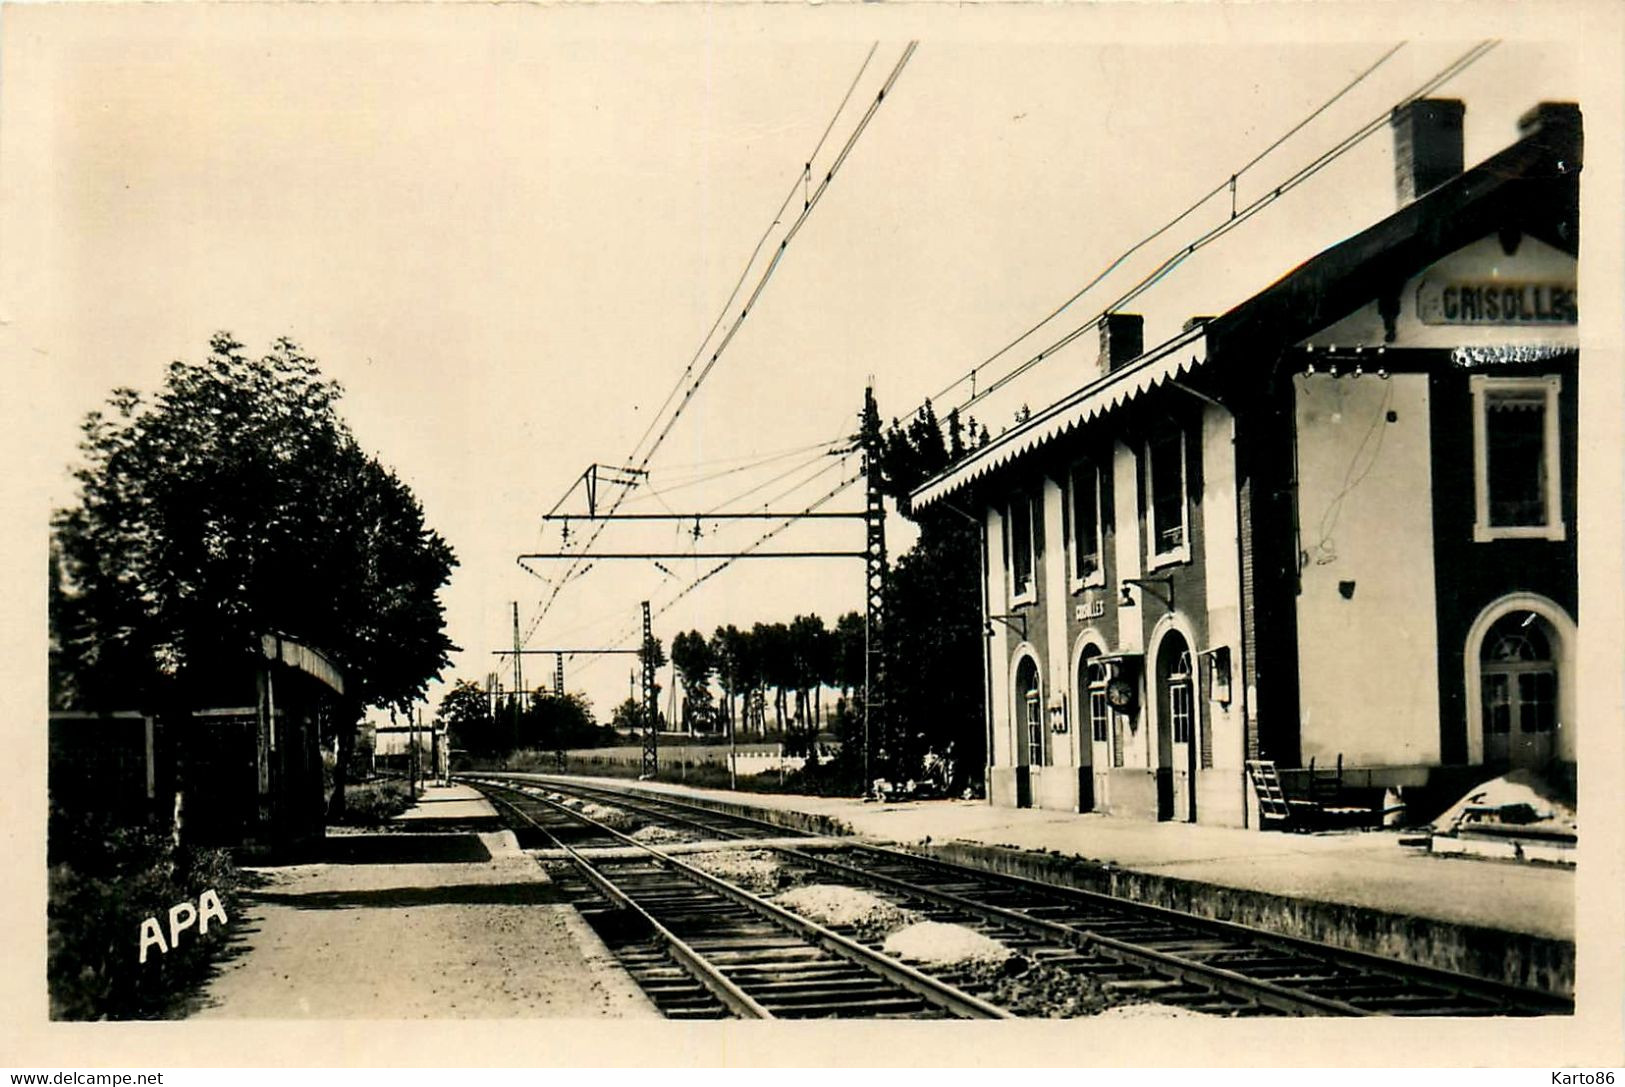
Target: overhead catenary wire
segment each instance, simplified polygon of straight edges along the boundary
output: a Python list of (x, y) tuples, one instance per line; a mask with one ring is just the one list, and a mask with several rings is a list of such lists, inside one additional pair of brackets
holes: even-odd
[[(707, 361), (683, 393), (670, 417), (638, 460), (636, 471), (645, 469), (713, 369), (766, 288), (790, 244), (817, 206), (843, 164), (891, 91), (918, 45), (917, 41), (910, 41), (868, 108), (856, 124), (819, 184), (805, 200), (803, 209), (785, 234), (746, 302)], [(556, 601), (563, 586), (563, 581), (553, 588), (530, 623), (522, 641), (528, 641)], [(601, 534), (605, 523), (599, 522), (582, 550), (588, 550)], [(623, 489), (612, 502), (610, 508), (613, 513), (627, 497)], [(820, 149), (833, 127), (833, 121), (819, 143)]]
[(816, 189), (806, 201), (803, 209), (791, 225), (757, 282), (755, 287), (708, 360), (678, 402), (671, 416), (639, 463), (639, 468), (644, 467), (674, 426), (723, 353), (735, 337), (773, 276), (788, 247), (819, 203), (859, 139), (868, 126), (915, 50), (917, 43), (910, 41), (884, 84), (854, 128)]
[[(1084, 322), (958, 404), (961, 412), (986, 398), (1098, 325), (1105, 316), (1138, 297), (1199, 251), (1243, 224), (1286, 194), (1301, 185), (1386, 125), (1393, 110), (1431, 93), (1478, 61), (1498, 44), (1498, 40), (1487, 40), (1476, 45), (1391, 108), (1384, 111), (1269, 191), (1164, 260), (1151, 272)], [(962, 383), (962, 379), (948, 387), (953, 388)]]
[[(737, 560), (731, 558), (720, 561), (710, 569), (692, 580), (672, 597), (654, 610), (653, 616), (657, 618), (665, 614), (678, 603), (702, 585), (728, 568)], [(797, 516), (819, 510), (864, 477), (859, 473), (846, 478), (798, 512)], [(797, 521), (793, 515), (762, 534), (753, 542), (741, 549), (740, 554), (749, 554), (769, 542)], [(609, 641), (610, 646), (618, 646), (639, 633), (639, 628), (634, 626)], [(584, 665), (578, 671), (583, 671), (596, 662), (596, 658)]]
[[(962, 411), (985, 398), (1094, 327), (1102, 316), (1155, 286), (1198, 251), (1220, 239), (1348, 153), (1386, 125), (1391, 110), (1386, 110), (1267, 192), (1239, 209), (1232, 201), (1229, 218), (1169, 256), (1093, 318), (1070, 331), (985, 389), (979, 389), (959, 406)], [(1042, 329), (1116, 270), (1131, 256), (1168, 232), (1222, 192), (1234, 192), (1235, 181), (1350, 92), (1405, 45), (1401, 43), (1389, 49), (1328, 100), (1179, 215), (1131, 247), (1058, 308), (938, 393), (939, 400), (968, 380), (974, 381), (976, 373)], [(1400, 106), (1429, 94), (1476, 63), (1500, 43), (1493, 40), (1478, 43), (1399, 102)], [(660, 607), (658, 614), (664, 613), (732, 563), (724, 562), (696, 579)], [(751, 546), (761, 546), (793, 521), (786, 522)], [(837, 488), (837, 493), (862, 477), (857, 475)], [(748, 302), (740, 318), (750, 309)]]
[(814, 473), (814, 477), (822, 474), (837, 463), (824, 454), (799, 463), (771, 477), (756, 484), (747, 490), (713, 506), (704, 512), (709, 513), (720, 512), (753, 495), (822, 463), (825, 467)]
[(1401, 41), (1389, 49), (1318, 107), (1188, 207), (1123, 251), (1081, 288), (1035, 323), (939, 391), (933, 399), (940, 399), (968, 380), (973, 382), (979, 371), (1006, 354), (1064, 312), (1140, 250), (1182, 222), (1220, 194), (1229, 191), (1233, 196), (1238, 179), (1358, 86), (1407, 44)]
[(840, 443), (841, 439), (832, 439), (779, 449), (746, 453), (733, 456), (712, 458), (702, 461), (662, 465), (662, 473), (669, 473), (702, 469), (714, 469), (726, 465), (736, 465), (748, 462), (757, 464), (826, 448)]
[(684, 477), (675, 482), (665, 483), (629, 496), (624, 504), (629, 505), (656, 500), (680, 490), (684, 490), (732, 476), (758, 470), (798, 454), (818, 450), (820, 455), (811, 459), (816, 460), (837, 451), (840, 446), (850, 443), (850, 437), (831, 440), (762, 459), (758, 461), (692, 477)]

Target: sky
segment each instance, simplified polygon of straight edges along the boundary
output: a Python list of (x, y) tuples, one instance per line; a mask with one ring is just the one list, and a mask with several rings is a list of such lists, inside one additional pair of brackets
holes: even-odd
[[(260, 350), (287, 334), (347, 389), (340, 408), (364, 446), (402, 475), (461, 561), (442, 599), (458, 653), (443, 679), (482, 679), (511, 641), (514, 600), (530, 647), (631, 645), (641, 599), (656, 605), (656, 635), (860, 609), (862, 573), (852, 560), (743, 562), (670, 607), (669, 600), (709, 563), (599, 563), (542, 610), (562, 563), (517, 564), (517, 554), (560, 549), (560, 531), (539, 521), (591, 463), (625, 464), (697, 353), (764, 231), (772, 251), (914, 37), (920, 43), (792, 242), (759, 299), (653, 457), (625, 511), (803, 508), (859, 466), (811, 448), (852, 434), (869, 379), (886, 417), (904, 415), (1015, 339), (1123, 252), (1239, 169), (1410, 35), (1414, 38), (1235, 183), (1243, 207), (1410, 93), (1488, 34), (1472, 23), (1330, 20), (1311, 36), (1258, 6), (1159, 24), (1148, 11), (916, 13), (746, 7), (214, 5), (5, 8), (0, 71), (0, 347), (28, 410), (7, 446), (28, 490), (10, 510), (43, 530), (48, 510), (71, 502), (78, 421), (117, 385), (155, 388), (169, 359), (200, 359), (217, 328)], [(1136, 300), (1154, 344), (1191, 315), (1223, 312), (1318, 251), (1393, 211), (1392, 138), (1385, 128)], [(1589, 54), (1583, 26), (1528, 23), (1438, 92), (1465, 99), (1469, 165), (1515, 140), (1517, 116), (1539, 100), (1582, 100)], [(1162, 259), (1229, 215), (1227, 193), (1202, 209), (980, 375), (981, 385), (1095, 315)], [(1095, 362), (1090, 333), (970, 411), (994, 433), (1083, 383)], [(566, 678), (606, 715), (627, 692), (628, 658), (573, 659)], [(689, 525), (610, 527), (599, 547), (692, 549)], [(858, 549), (859, 524), (796, 525), (769, 547)], [(710, 531), (696, 546), (723, 551), (753, 541), (763, 524)], [(909, 543), (907, 525), (890, 518), (893, 554)], [(856, 487), (825, 508), (860, 509)], [(969, 392), (962, 384), (936, 402), (941, 413)], [(828, 126), (805, 191), (798, 179)], [(553, 665), (532, 657), (530, 686)]]

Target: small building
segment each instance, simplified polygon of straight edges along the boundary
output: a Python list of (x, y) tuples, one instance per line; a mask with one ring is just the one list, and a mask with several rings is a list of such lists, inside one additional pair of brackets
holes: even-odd
[(1350, 787), (1408, 792), (1418, 808), (1499, 768), (1528, 765), (1573, 782), (1575, 737), (1578, 182), (1582, 151), (1580, 112), (1571, 104), (1542, 104), (1523, 117), (1517, 142), (1464, 172), (1461, 101), (1425, 99), (1394, 112), (1398, 211), (1304, 262), (1265, 290), (1147, 350), (1140, 317), (1118, 313), (1102, 319), (1098, 363), (1077, 389), (915, 490), (915, 507), (951, 500), (983, 522), (991, 802), (1242, 826), (1253, 818), (1246, 761), (1266, 758), (1286, 770), (1337, 766)]
[(186, 708), (158, 712), (52, 713), (50, 721), (50, 799), (53, 811), (66, 815), (110, 818), (126, 824), (144, 822), (175, 826), (184, 840), (197, 844), (240, 848), (255, 853), (287, 853), (323, 837), (327, 797), (321, 745), (322, 734), (334, 732), (344, 684), (342, 675), (321, 652), (281, 635), (265, 634), (249, 654), (224, 654), (211, 667), (195, 669)]
[(447, 727), (438, 724), (422, 725), (380, 724), (373, 726), (374, 739), (372, 761), (374, 770), (425, 779), (445, 780), (449, 774), (450, 748)]

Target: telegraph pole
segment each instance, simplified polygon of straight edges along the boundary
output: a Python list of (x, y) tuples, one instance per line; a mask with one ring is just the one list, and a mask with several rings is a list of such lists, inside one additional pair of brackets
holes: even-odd
[(653, 780), (658, 769), (657, 733), (658, 721), (658, 708), (655, 690), (656, 674), (650, 602), (645, 600), (642, 604), (642, 622), (643, 630), (642, 679), (645, 720), (641, 764), (641, 777)]
[(418, 760), (417, 739), (418, 721), (415, 707), (408, 707), (409, 743), (409, 757), (408, 761), (409, 783), (409, 792), (415, 805), (417, 794)]
[(864, 783), (866, 792), (873, 782), (873, 755), (876, 740), (886, 743), (885, 656), (883, 650), (886, 564), (884, 522), (885, 515), (879, 463), (881, 436), (878, 410), (871, 385), (866, 387), (861, 430), (866, 495), (865, 512), (865, 675), (863, 712), (864, 720)]
[(523, 693), (521, 640), (519, 622), (519, 610), (517, 601), (512, 603), (514, 673), (514, 691), (515, 691), (513, 736), (516, 748), (520, 738), (521, 701)]

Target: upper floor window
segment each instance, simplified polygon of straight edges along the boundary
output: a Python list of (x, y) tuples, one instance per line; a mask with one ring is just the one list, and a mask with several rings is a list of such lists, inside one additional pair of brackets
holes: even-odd
[(1189, 559), (1187, 508), (1186, 441), (1183, 429), (1172, 429), (1156, 435), (1146, 444), (1146, 479), (1149, 559), (1151, 566)]
[(1561, 540), (1564, 536), (1559, 450), (1558, 399), (1562, 380), (1556, 376), (1504, 378), (1476, 375), (1469, 380), (1473, 399), (1476, 497), (1475, 541), (1503, 538), (1538, 538)]
[(1094, 464), (1083, 464), (1074, 468), (1071, 476), (1072, 577), (1073, 587), (1094, 586), (1104, 584), (1101, 515), (1102, 508), (1101, 473)]
[(1011, 599), (1012, 603), (1034, 600), (1036, 596), (1036, 534), (1034, 502), (1029, 495), (1017, 495), (1009, 507), (1006, 538), (1008, 549)]

